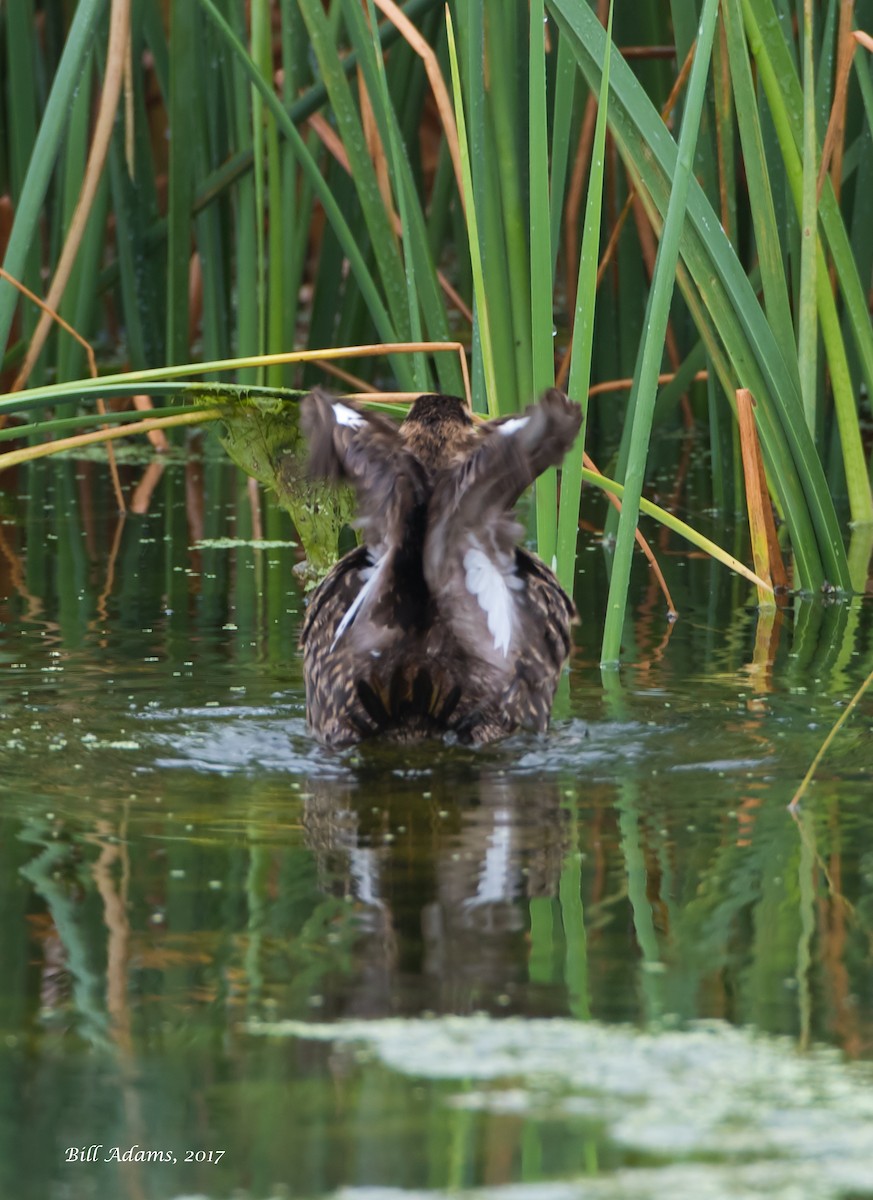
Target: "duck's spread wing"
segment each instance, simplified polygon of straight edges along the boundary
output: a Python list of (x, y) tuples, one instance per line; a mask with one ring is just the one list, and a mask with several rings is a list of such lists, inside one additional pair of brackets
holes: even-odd
[(511, 509), (523, 491), (548, 467), (559, 465), (575, 440), (581, 424), (581, 408), (557, 389), (549, 389), (537, 404), (529, 406), (522, 415), (487, 422), (480, 430), (480, 444), (462, 463), (441, 478), (431, 509), (449, 517), (454, 528), (481, 528)]
[(424, 499), (427, 482), (423, 467), (404, 447), (396, 425), (386, 417), (365, 411), (349, 400), (340, 400), (320, 391), (314, 391), (301, 403), (301, 427), (309, 443), (309, 470), (312, 475), (336, 482), (347, 481), (355, 488), (359, 524), (366, 542), (372, 546), (391, 546), (402, 538), (405, 514)]
[(444, 614), (467, 651), (504, 673), (533, 670), (537, 659), (550, 673), (558, 670), (566, 655), (574, 609), (550, 570), (515, 547), (520, 530), (510, 511), (521, 492), (547, 467), (559, 463), (577, 435), (581, 421), (580, 408), (554, 389), (521, 416), (485, 425), (481, 445), (459, 466), (445, 473), (435, 482), (424, 554), (424, 575)]
[(553, 388), (546, 392), (538, 404), (529, 406), (523, 415), (491, 422), (483, 426), (481, 444), (459, 466), (443, 473), (434, 486), (424, 558), (425, 577), (435, 583), (440, 579), (446, 562), (465, 553), (472, 540), (483, 543), (482, 549), (504, 573), (513, 569), (512, 551), (519, 531), (510, 511), (521, 494), (547, 467), (559, 464), (577, 436), (581, 422), (581, 409), (562, 393)]

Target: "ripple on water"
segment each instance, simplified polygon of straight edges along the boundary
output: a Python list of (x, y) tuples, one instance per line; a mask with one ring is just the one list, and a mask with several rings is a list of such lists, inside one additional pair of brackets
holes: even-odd
[(343, 755), (325, 751), (310, 734), (303, 716), (289, 716), (287, 710), (266, 707), (241, 709), (233, 706), (163, 709), (146, 715), (152, 722), (173, 725), (166, 733), (153, 731), (150, 739), (159, 750), (153, 764), (160, 768), (185, 768), (203, 772), (221, 774), (278, 772), (320, 777), (343, 774)]

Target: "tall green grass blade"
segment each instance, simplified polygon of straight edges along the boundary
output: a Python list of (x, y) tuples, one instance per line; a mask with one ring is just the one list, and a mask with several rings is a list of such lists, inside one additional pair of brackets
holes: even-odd
[[(795, 338), (778, 223), (765, 150), (756, 94), (743, 31), (740, 0), (725, 0), (722, 12), (727, 37), (733, 96), (736, 110), (748, 188), (750, 209), (754, 227), (766, 313), (778, 346), (787, 349), (794, 345)], [(800, 386), (796, 357), (790, 353), (785, 353), (784, 358), (786, 368), (796, 375), (797, 390)]]
[[(392, 185), (398, 211), (406, 287), (406, 302), (409, 319), (410, 335), (413, 341), (422, 341), (424, 336), (420, 308), (414, 243), (424, 231), (423, 219), (418, 225), (415, 238), (412, 232), (412, 209), (418, 208), (413, 188), (407, 186), (406, 170), (409, 165), (403, 149), (401, 132), (397, 122), (389, 91), (384, 62), (380, 52), (371, 56), (376, 68), (376, 79), (369, 87), (370, 101), (378, 120), (383, 147), (388, 157)], [(427, 365), (423, 355), (417, 353), (412, 359), (417, 388), (423, 392), (430, 390)], [(368, 0), (370, 29), (375, 30), (379, 27), (373, 0)], [(355, 16), (364, 15), (359, 6), (351, 6)]]
[[(520, 137), (520, 130), (529, 129), (522, 63), (528, 67), (522, 48), (523, 9), (505, 5), (504, 0), (477, 0), (484, 4), (486, 58), (482, 68), (488, 71), (488, 85), (485, 89), (486, 112), (490, 116), (495, 154), (496, 175), (492, 180), (494, 206), (500, 210), (504, 242), (499, 251), (505, 264), (508, 280), (509, 334), (514, 368), (511, 391), (501, 398), (501, 407), (515, 410), (530, 398), (533, 388), (533, 364), (531, 342), (531, 250), (529, 239), (527, 137)], [(486, 260), (486, 277), (489, 273), (489, 264)]]
[(563, 587), (572, 594), (575, 570), (582, 477), (582, 463), (588, 419), (588, 401), (595, 314), (596, 279), (599, 254), (612, 37), (613, 4), (611, 0), (607, 24), (604, 60), (599, 95), (577, 285), (570, 374), (568, 382), (568, 394), (582, 405), (583, 418), (579, 434), (563, 465), (557, 535), (557, 576)]
[(688, 195), (718, 9), (718, 0), (704, 0), (694, 59), (689, 82), (672, 188), (658, 250), (653, 281), (647, 308), (647, 331), (643, 346), (623, 502), (610, 584), (601, 658), (603, 664), (611, 665), (619, 661), (626, 608), (630, 569), (660, 368)]
[[(87, 160), (91, 107), (91, 70), (86, 69), (72, 103), (67, 135), (64, 141), (61, 210), (61, 228), (68, 229), (78, 198)], [(93, 296), (92, 281), (96, 274), (99, 260), (95, 257), (104, 233), (101, 215), (105, 216), (105, 187), (103, 187), (103, 202), (96, 200), (78, 257), (72, 268), (68, 284), (58, 309), (60, 315), (85, 337), (88, 329), (79, 320), (79, 300), (83, 293)], [(58, 377), (62, 379), (74, 377), (85, 370), (85, 357), (83, 349), (75, 339), (64, 335), (58, 339), (57, 366)], [(83, 277), (87, 286), (82, 290)]]
[(200, 33), (200, 11), (190, 0), (173, 0), (170, 7), (169, 62), (169, 124), (167, 285), (165, 354), (171, 364), (188, 360), (188, 314), (191, 217), (194, 188), (194, 173), (192, 169), (192, 152), (196, 138), (196, 90), (194, 84), (198, 74), (198, 52)]
[[(259, 334), (262, 306), (259, 302), (259, 232), (262, 228), (262, 211), (258, 206), (258, 185), (253, 174), (247, 174), (238, 181), (235, 191), (233, 210), (234, 277), (233, 286), (237, 302), (232, 309), (232, 326), (236, 329), (232, 341), (236, 354), (242, 356), (256, 355), (260, 351)], [(272, 93), (272, 88), (263, 79), (258, 65), (244, 47), (246, 33), (244, 13), (231, 6), (230, 17), (235, 23), (233, 33), (241, 52), (227, 62), (225, 69), (233, 144), (249, 148), (254, 157), (254, 131), (252, 121), (252, 98), (260, 86)], [(264, 369), (257, 366), (244, 369), (240, 376), (245, 382), (259, 383)]]
[[(257, 353), (265, 353), (267, 349), (267, 297), (268, 275), (265, 222), (266, 209), (265, 196), (266, 154), (263, 100), (257, 89), (251, 88), (251, 134), (254, 157), (254, 207), (256, 295)], [(251, 58), (268, 84), (272, 82), (271, 14), (268, 0), (251, 0), (250, 11)], [(280, 240), (280, 221), (275, 223), (276, 239)], [(263, 383), (263, 371), (258, 371), (257, 382)]]
[(577, 70), (571, 47), (566, 39), (558, 34), (558, 44), (552, 128), (550, 192), (550, 228), (552, 255), (551, 269), (554, 278), (561, 235), (561, 226), (569, 160)]
[(352, 175), (383, 285), (390, 313), (400, 340), (408, 339), (411, 330), (404, 272), (391, 223), (383, 203), (375, 170), (368, 151), (360, 117), (332, 37), (321, 0), (299, 0), (300, 7), (329, 97), (340, 135), (348, 157)]
[[(233, 322), (231, 276), (231, 240), (228, 231), (232, 221), (229, 196), (221, 196), (212, 204), (197, 212), (195, 200), (194, 229), (201, 276), (202, 312), (200, 327), (201, 354), (205, 360), (223, 358), (231, 353), (231, 329)], [(202, 178), (213, 165), (225, 157), (232, 142), (229, 113), (226, 99), (230, 91), (224, 81), (231, 75), (221, 57), (222, 46), (215, 31), (208, 22), (203, 22), (205, 65), (201, 80), (202, 99), (198, 115), (198, 176)], [(209, 479), (207, 486), (218, 486), (217, 473), (209, 463), (206, 470), (217, 476)]]
[(489, 317), (489, 298), (486, 294), (470, 158), (470, 148), (467, 135), (458, 59), (451, 13), (447, 7), (446, 21), (455, 113), (460, 150), (464, 195), (474, 289), (477, 332), (480, 343), (480, 355), (484, 379), (486, 407), (489, 417), (500, 413)]
[(164, 254), (158, 255), (146, 244), (145, 233), (151, 223), (154, 211), (149, 204), (148, 190), (140, 180), (136, 186), (127, 171), (122, 130), (116, 129), (109, 149), (108, 160), (111, 202), (116, 224), (116, 247), (121, 303), (124, 320), (128, 357), (135, 368), (142, 368), (164, 360), (166, 321), (166, 289), (163, 285)]
[[(240, 41), (211, 0), (200, 0), (223, 39), (245, 72), (264, 97), (265, 105), (275, 116), (279, 128), (292, 145), (296, 157), (324, 208), (326, 216), (337, 236), (349, 261), (349, 265), (365, 297), (368, 310), (383, 341), (390, 342), (398, 340), (394, 326), (358, 244), (317, 163), (278, 98), (265, 82)], [(401, 387), (410, 391), (414, 385), (409, 364), (404, 363), (400, 355), (392, 358), (392, 366)]]
[[(802, 211), (803, 169), (800, 150), (803, 136), (803, 97), (795, 66), (769, 0), (743, 0), (743, 13), (747, 33), (773, 119), (796, 211)], [(818, 310), (830, 371), (853, 520), (860, 524), (873, 520), (873, 505), (860, 437), (850, 373), (822, 249), (817, 247), (817, 292)], [(868, 391), (873, 393), (873, 325), (870, 321), (866, 297), (851, 250), (849, 239), (830, 180), (826, 177), (819, 202), (819, 218), (832, 258), (847, 309), (847, 324), (857, 348)]]
[[(4, 269), (16, 278), (22, 278), (29, 253), (34, 245), (38, 224), (54, 166), (68, 120), (73, 97), (94, 40), (97, 27), (106, 5), (106, 0), (80, 0), (75, 9), (70, 28), (28, 161), (26, 173), (15, 201), (15, 217), (3, 262)], [(3, 279), (0, 283), (0, 349), (6, 345), (18, 297), (17, 291)], [(7, 8), (7, 18), (17, 10), (15, 4)]]
[(815, 437), (817, 401), (817, 350), (818, 336), (816, 302), (817, 263), (816, 252), (818, 242), (816, 189), (818, 168), (815, 91), (813, 60), (813, 17), (811, 0), (804, 0), (803, 39), (803, 137), (801, 223), (801, 260), (798, 325), (798, 366), (805, 417), (811, 433)]
[[(375, 13), (372, 9), (369, 28), (359, 3), (343, 1), (346, 23), (364, 74), (383, 144), (388, 151), (393, 192), (397, 199), (402, 241), (408, 308), (413, 339), (422, 341), (424, 324), (428, 339), (436, 341), (451, 340), (445, 308), (439, 288), (420, 199), (417, 193), (411, 164), (398, 119), (398, 100), (392, 100), (378, 39), (372, 31), (377, 29)], [(444, 390), (456, 392), (463, 387), (457, 363), (442, 362), (438, 356), (437, 370)], [(432, 388), (431, 377), (424, 354), (413, 358), (417, 389), (424, 391)], [(400, 99), (400, 111), (407, 106)]]
[[(848, 588), (849, 578), (840, 529), (824, 473), (804, 421), (795, 419), (802, 408), (795, 380), (785, 368), (782, 351), (762, 313), (753, 290), (716, 217), (695, 181), (691, 181), (681, 252), (703, 300), (695, 317), (699, 329), (715, 330), (730, 359), (735, 380), (752, 391), (758, 401), (762, 440), (792, 537), (799, 586), (815, 589), (827, 578), (838, 587)], [(676, 154), (675, 144), (626, 64), (619, 58), (612, 67), (610, 125), (622, 152), (659, 212), (666, 212)], [(599, 86), (604, 49), (604, 32), (586, 6), (577, 6), (569, 0), (546, 0), (570, 40), (580, 66), (593, 86)]]
[[(539, 394), (554, 384), (553, 281), (549, 187), (548, 122), (546, 107), (545, 0), (530, 0), (528, 132), (529, 178), (530, 343), (532, 354), (532, 393)], [(553, 562), (556, 551), (557, 525), (557, 471), (553, 468), (541, 475), (535, 485), (537, 549), (546, 562)]]
[[(485, 383), (488, 412), (493, 415), (514, 411), (518, 406), (519, 394), (511, 290), (492, 105), (485, 83), (486, 56), (490, 53), (485, 27), (485, 0), (457, 6), (459, 58), (466, 70), (466, 124), (472, 195), (475, 199), (477, 226), (477, 253), (481, 262), (482, 288), (473, 287), (475, 316), (478, 322), (482, 298), (487, 294), (487, 336), (483, 325), (473, 336), (473, 375), (474, 402), (478, 400), (477, 384), (480, 374)], [(477, 354), (486, 352), (486, 343), (490, 347), (491, 365), (477, 364)], [(473, 240), (468, 218), (467, 236), (472, 248)], [(487, 381), (490, 372), (493, 376), (493, 392)]]

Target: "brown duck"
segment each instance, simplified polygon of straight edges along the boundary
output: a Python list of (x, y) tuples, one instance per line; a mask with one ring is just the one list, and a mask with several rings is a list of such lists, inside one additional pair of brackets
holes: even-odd
[(462, 742), (485, 743), (521, 728), (545, 732), (559, 675), (568, 657), (575, 608), (550, 569), (516, 543), (521, 531), (511, 511), (520, 494), (544, 469), (560, 463), (580, 430), (581, 408), (554, 388), (521, 415), (475, 425), (462, 399), (440, 395), (419, 396), (402, 425), (319, 391), (302, 401), (301, 423), (310, 445), (311, 474), (350, 483), (355, 490), (363, 543), (340, 559), (312, 595), (302, 632), (308, 722), (320, 741), (340, 747), (380, 733), (407, 740), (453, 732)]

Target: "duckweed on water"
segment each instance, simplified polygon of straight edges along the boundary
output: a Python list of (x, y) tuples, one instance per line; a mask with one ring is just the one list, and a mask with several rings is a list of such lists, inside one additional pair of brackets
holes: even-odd
[[(497, 1020), (482, 1016), (312, 1024), (299, 1021), (246, 1023), (247, 1032), (259, 1036), (356, 1045), (393, 1072), (422, 1080), (458, 1082), (445, 1101), (451, 1108), (530, 1118), (598, 1126), (598, 1141), (615, 1145), (647, 1165), (624, 1169), (604, 1178), (465, 1190), (450, 1193), (474, 1200), (556, 1200), (586, 1198), (706, 1197), (716, 1200), (769, 1196), (787, 1200), (873, 1195), (871, 1148), (873, 1144), (873, 1064), (847, 1064), (829, 1048), (800, 1054), (788, 1038), (769, 1038), (716, 1021), (695, 1023), (688, 1029), (651, 1031), (562, 1020)], [(340, 1191), (343, 1200), (441, 1199), (449, 1193), (355, 1188)]]

